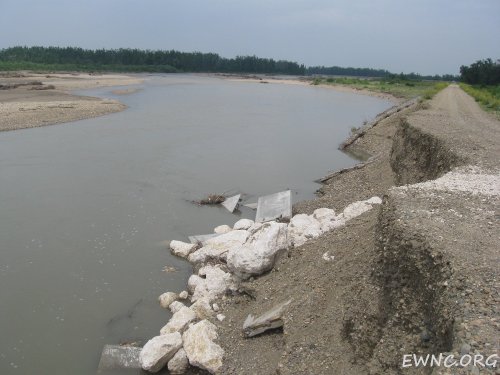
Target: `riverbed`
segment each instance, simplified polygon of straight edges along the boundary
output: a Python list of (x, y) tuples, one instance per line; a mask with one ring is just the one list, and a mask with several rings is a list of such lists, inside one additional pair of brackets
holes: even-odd
[(171, 255), (166, 246), (170, 239), (187, 240), (188, 235), (210, 233), (216, 225), (233, 223), (243, 217), (253, 218), (256, 212), (245, 208), (233, 215), (220, 207), (201, 207), (190, 202), (211, 193), (242, 193), (246, 202), (255, 202), (258, 196), (288, 189), (292, 189), (294, 202), (312, 198), (318, 186), (313, 181), (333, 170), (354, 165), (356, 161), (336, 149), (349, 134), (351, 127), (358, 126), (392, 105), (389, 101), (320, 87), (250, 82), (233, 82), (219, 78), (190, 75), (147, 75), (144, 84), (133, 86), (129, 95), (112, 94), (113, 88), (86, 90), (83, 94), (120, 100), (130, 108), (122, 112), (65, 124), (0, 133), (0, 334), (0, 374), (41, 373), (95, 374), (103, 344), (142, 341), (156, 335), (170, 316), (159, 305), (156, 298), (165, 291), (179, 292), (185, 288), (192, 268), (188, 263)]

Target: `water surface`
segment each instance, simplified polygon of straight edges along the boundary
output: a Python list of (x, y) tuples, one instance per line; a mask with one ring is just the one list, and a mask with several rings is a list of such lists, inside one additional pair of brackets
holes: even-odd
[[(377, 98), (338, 92), (325, 88), (237, 82), (189, 75), (149, 76), (139, 92), (125, 96), (113, 96), (111, 88), (86, 91), (86, 94), (118, 98), (130, 107), (124, 112), (66, 124), (0, 133), (0, 374), (95, 374), (103, 344), (147, 339), (157, 334), (170, 316), (156, 302), (162, 292), (184, 290), (191, 271), (189, 264), (170, 255), (163, 242), (167, 240), (187, 240), (187, 235), (210, 233), (217, 224), (232, 224), (242, 217), (252, 218), (255, 212), (248, 209), (234, 215), (218, 207), (200, 207), (188, 202), (214, 192), (243, 192), (251, 202), (261, 195), (291, 188), (295, 201), (312, 198), (318, 186), (313, 181), (332, 170), (353, 165), (355, 161), (337, 150), (338, 145), (349, 133), (350, 129), (389, 107), (391, 103)], [(177, 272), (165, 272), (164, 266), (174, 267)]]

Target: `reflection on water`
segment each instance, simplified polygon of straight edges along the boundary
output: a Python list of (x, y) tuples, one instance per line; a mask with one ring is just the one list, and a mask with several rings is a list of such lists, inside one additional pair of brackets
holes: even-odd
[(210, 233), (216, 225), (233, 223), (242, 217), (251, 217), (256, 213), (246, 208), (234, 215), (219, 207), (200, 207), (187, 202), (213, 192), (236, 191), (244, 193), (249, 201), (255, 201), (257, 196), (291, 188), (295, 201), (312, 197), (317, 185), (311, 182), (331, 170), (353, 165), (354, 161), (337, 150), (337, 146), (348, 134), (350, 129), (389, 107), (389, 103), (379, 99), (320, 88), (267, 84), (239, 83), (187, 75), (151, 77), (137, 92), (124, 96), (114, 96), (109, 88), (85, 93), (118, 98), (130, 107), (127, 111), (98, 118), (47, 127), (0, 133), (0, 335), (0, 374), (51, 373), (94, 374), (103, 344), (142, 340), (156, 335), (170, 315), (157, 304), (157, 296), (166, 291), (182, 291), (192, 270), (189, 264), (170, 255), (164, 241), (173, 239), (186, 240), (188, 235)]

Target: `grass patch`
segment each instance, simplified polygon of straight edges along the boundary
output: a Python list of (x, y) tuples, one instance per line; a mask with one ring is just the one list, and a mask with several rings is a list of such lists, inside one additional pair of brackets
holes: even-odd
[(362, 89), (382, 93), (389, 94), (399, 98), (403, 98), (408, 99), (420, 96), (425, 99), (429, 99), (449, 84), (445, 82), (425, 81), (394, 79), (380, 79), (341, 77), (330, 77), (328, 78), (315, 78), (312, 82), (313, 85), (318, 85), (320, 84), (345, 86), (357, 89)]
[(477, 101), (485, 110), (495, 112), (497, 116), (500, 115), (500, 85), (492, 86), (474, 86), (464, 83), (460, 83), (460, 87)]

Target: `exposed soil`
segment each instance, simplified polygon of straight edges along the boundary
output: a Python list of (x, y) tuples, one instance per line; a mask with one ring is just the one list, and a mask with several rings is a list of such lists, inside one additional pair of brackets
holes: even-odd
[[(222, 374), (367, 374), (432, 373), (432, 367), (401, 369), (403, 354), (416, 353), (489, 354), (494, 353), (500, 335), (498, 282), (499, 272), (499, 189), (487, 184), (500, 185), (499, 172), (495, 164), (499, 159), (500, 123), (482, 111), (476, 103), (456, 86), (451, 86), (440, 93), (430, 102), (414, 105), (379, 122), (349, 147), (364, 150), (375, 157), (366, 165), (331, 178), (320, 189), (316, 200), (295, 204), (294, 213), (311, 213), (315, 208), (328, 207), (341, 211), (350, 202), (384, 195), (384, 205), (348, 222), (346, 227), (335, 230), (288, 252), (268, 274), (247, 282), (242, 286), (248, 293), (227, 299), (221, 304), (226, 320), (218, 323), (220, 336), (219, 341), (226, 352)], [(241, 326), (248, 313), (257, 314), (290, 298), (294, 299), (284, 315), (284, 330), (247, 339), (243, 338)], [(432, 183), (394, 187), (406, 183), (416, 183), (438, 178), (456, 167), (471, 164), (479, 167), (462, 169), (453, 179), (448, 175)], [(491, 373), (496, 370), (483, 368), (449, 369), (434, 368), (435, 373)], [(327, 262), (321, 257), (327, 250), (336, 258)]]

